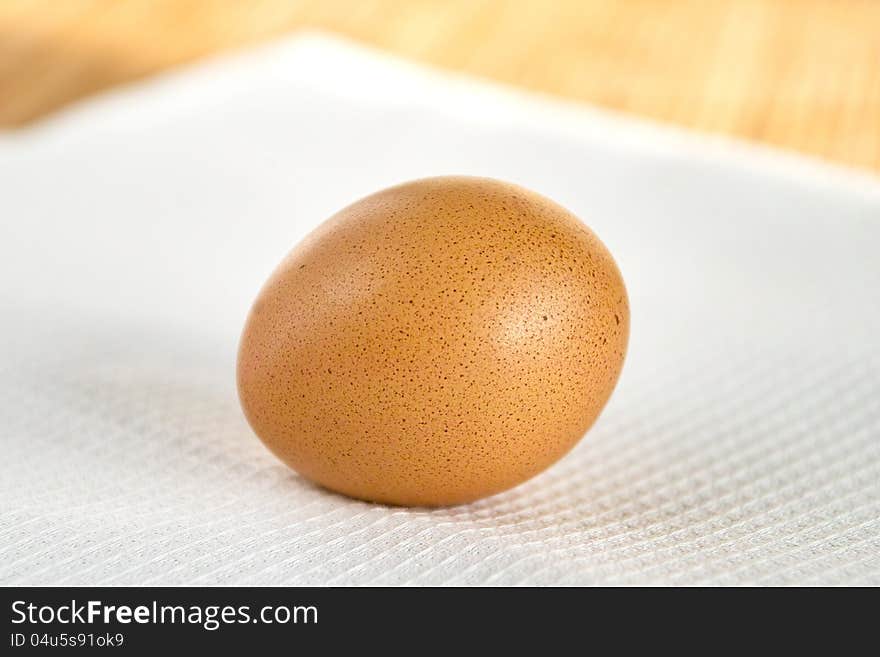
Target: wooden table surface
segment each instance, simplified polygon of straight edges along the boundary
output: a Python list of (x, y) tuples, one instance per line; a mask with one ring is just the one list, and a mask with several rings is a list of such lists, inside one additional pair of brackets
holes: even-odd
[(0, 127), (13, 128), (30, 123), (78, 98), (213, 53), (310, 27), (332, 31), (423, 62), (709, 132), (726, 133), (880, 172), (880, 0), (289, 0), (0, 0)]

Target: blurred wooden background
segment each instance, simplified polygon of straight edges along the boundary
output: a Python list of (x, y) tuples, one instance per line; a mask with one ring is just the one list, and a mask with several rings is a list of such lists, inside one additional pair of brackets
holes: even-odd
[(139, 0), (0, 0), (0, 127), (11, 128), (27, 124), (81, 97), (216, 52), (311, 27), (332, 31), (423, 62), (701, 130), (731, 134), (880, 172), (880, 0)]

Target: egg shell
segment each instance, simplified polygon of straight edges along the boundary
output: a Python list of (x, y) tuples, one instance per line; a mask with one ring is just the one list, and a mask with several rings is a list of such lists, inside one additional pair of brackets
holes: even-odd
[(563, 207), (522, 187), (486, 178), (442, 177), (414, 181), (375, 193), (343, 209), (321, 225), (286, 257), (259, 293), (246, 322), (240, 345), (237, 374), (241, 403), (251, 427), (274, 454), (305, 477), (331, 490), (361, 499), (397, 505), (441, 506), (467, 502), (511, 488), (547, 468), (570, 450), (596, 420), (619, 378), (629, 336), (629, 307), (624, 283), (612, 256), (594, 233)]

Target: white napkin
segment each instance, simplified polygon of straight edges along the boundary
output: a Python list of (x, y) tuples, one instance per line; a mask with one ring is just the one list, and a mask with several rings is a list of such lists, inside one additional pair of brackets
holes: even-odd
[[(305, 36), (214, 61), (89, 102), (33, 129), (0, 137), (0, 584), (880, 584), (880, 183), (873, 177), (758, 148), (689, 134), (427, 70), (324, 37)], [(468, 506), (437, 510), (389, 508), (349, 500), (314, 487), (275, 460), (252, 435), (240, 411), (234, 386), (234, 360), (240, 328), (257, 289), (286, 252), (316, 224), (358, 197), (403, 180), (448, 173), (487, 175), (523, 184), (568, 206), (597, 232), (617, 258), (631, 294), (632, 340), (621, 383), (598, 423), (566, 459), (522, 487)]]

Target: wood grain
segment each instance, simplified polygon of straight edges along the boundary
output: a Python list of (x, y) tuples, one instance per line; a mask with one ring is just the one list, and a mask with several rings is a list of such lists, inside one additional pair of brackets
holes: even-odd
[(335, 32), (423, 62), (705, 131), (734, 135), (880, 172), (880, 3), (873, 0), (543, 0), (359, 0), (1, 0), (0, 5), (0, 126), (11, 128), (27, 124), (81, 97), (225, 49), (234, 48), (307, 27)]

